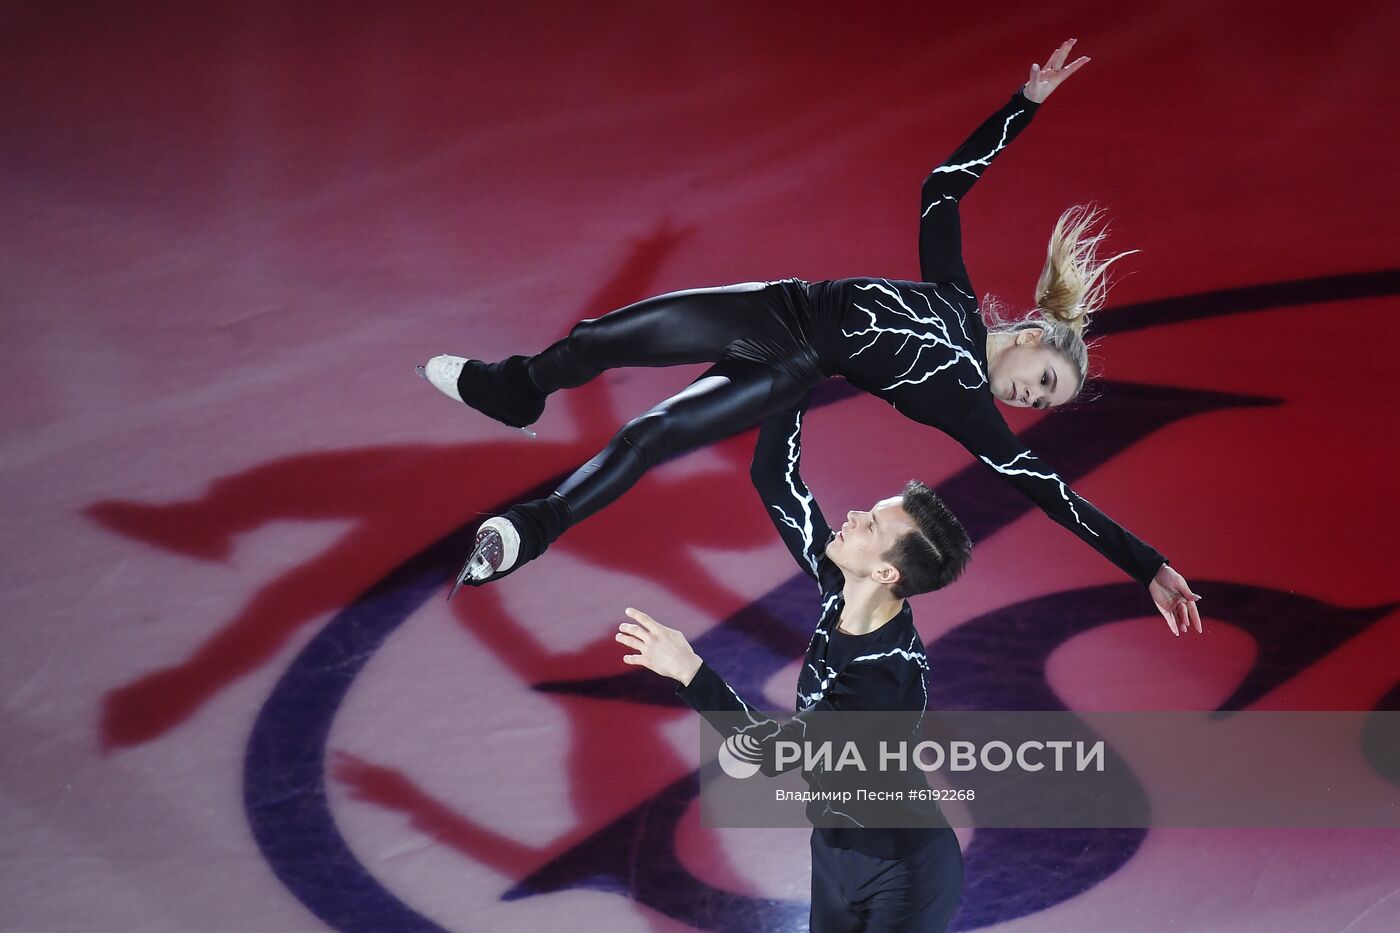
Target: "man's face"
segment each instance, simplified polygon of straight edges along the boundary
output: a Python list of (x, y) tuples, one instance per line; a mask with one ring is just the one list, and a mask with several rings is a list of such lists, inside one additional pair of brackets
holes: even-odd
[(915, 529), (912, 521), (902, 505), (902, 497), (897, 496), (879, 501), (868, 511), (852, 511), (847, 513), (846, 521), (837, 531), (837, 536), (828, 544), (826, 555), (846, 572), (862, 576), (871, 576), (883, 583), (894, 582), (889, 577), (892, 572), (897, 579), (897, 571), (882, 557), (904, 535)]

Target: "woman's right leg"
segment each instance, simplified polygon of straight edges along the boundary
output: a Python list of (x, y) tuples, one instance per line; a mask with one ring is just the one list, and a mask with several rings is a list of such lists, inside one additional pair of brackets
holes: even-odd
[(604, 450), (569, 476), (551, 496), (517, 506), (499, 518), (489, 520), (483, 528), (504, 520), (510, 527), (496, 526), (512, 540), (505, 548), (500, 540), (487, 541), (483, 549), (482, 538), (479, 534), (476, 552), (483, 552), (491, 567), (476, 561), (478, 571), (473, 571), (470, 559), (459, 581), (474, 584), (501, 577), (537, 556), (565, 530), (616, 500), (664, 457), (735, 434), (799, 402), (811, 388), (780, 367), (746, 360), (725, 360), (708, 370), (689, 387), (624, 425)]

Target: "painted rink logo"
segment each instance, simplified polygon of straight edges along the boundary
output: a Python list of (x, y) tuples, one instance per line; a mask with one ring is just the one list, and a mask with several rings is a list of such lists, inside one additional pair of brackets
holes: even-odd
[[(378, 581), (332, 619), (292, 663), (257, 717), (245, 761), (245, 811), (263, 855), (281, 882), (329, 927), (346, 931), (441, 929), (382, 885), (354, 856), (336, 825), (325, 794), (327, 740), (340, 703), (369, 658), (424, 602), (437, 596), (471, 535), (466, 526), (435, 542)], [(756, 899), (724, 891), (694, 877), (675, 853), (674, 829), (699, 792), (700, 771), (666, 786), (557, 857), (529, 872), (502, 896), (507, 901), (578, 888), (616, 893), (703, 929), (762, 929), (800, 923), (806, 904)], [(931, 707), (1051, 709), (1064, 707), (1043, 676), (1048, 655), (1073, 635), (1110, 622), (1142, 616), (1142, 595), (1137, 585), (1121, 584), (1054, 593), (969, 620), (931, 643)], [(1121, 868), (1141, 845), (1144, 832), (1128, 831), (980, 832), (965, 854), (970, 883), (954, 928), (970, 929), (1033, 914), (1091, 888)], [(1259, 642), (1261, 658), (1217, 709), (1243, 709), (1374, 624), (1390, 607), (1343, 608), (1279, 590), (1206, 580), (1214, 618), (1245, 630)], [(1118, 384), (1076, 418), (1086, 422), (1082, 439), (1027, 430), (1026, 441), (1056, 463), (1071, 482), (1155, 432), (1182, 419), (1233, 409), (1278, 405), (1278, 400), (1202, 391)], [(761, 651), (745, 629), (747, 608), (722, 621), (695, 643), (698, 652), (736, 670), (735, 687), (760, 692), (765, 681), (802, 652), (816, 608), (803, 602), (811, 581), (798, 575), (756, 600), (782, 628)], [(1113, 317), (1116, 332), (1287, 305), (1396, 292), (1400, 272), (1259, 287), (1260, 294), (1213, 294), (1118, 310)], [(968, 511), (969, 532), (981, 542), (1029, 509), (999, 500), (1003, 482), (975, 463), (940, 485), (939, 492), (959, 502), (988, 504)], [(534, 685), (536, 690), (674, 706), (676, 701), (652, 695), (636, 677)], [(1008, 901), (977, 881), (994, 867), (1037, 899)], [(988, 643), (1000, 644), (1016, 677), (978, 678)], [(736, 744), (718, 764), (731, 778), (758, 773), (750, 750)], [(607, 840), (634, 838), (649, 854), (644, 872)], [(1043, 874), (1059, 852), (1074, 870), (1049, 879)], [(1039, 866), (1016, 853), (1039, 852)]]

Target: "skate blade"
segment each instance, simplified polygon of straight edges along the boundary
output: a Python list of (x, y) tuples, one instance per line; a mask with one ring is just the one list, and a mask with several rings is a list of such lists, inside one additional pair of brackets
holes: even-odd
[(466, 581), (480, 582), (487, 579), (495, 573), (495, 569), (486, 556), (486, 547), (477, 547), (460, 570), (446, 599), (450, 601), (457, 591), (463, 586)]

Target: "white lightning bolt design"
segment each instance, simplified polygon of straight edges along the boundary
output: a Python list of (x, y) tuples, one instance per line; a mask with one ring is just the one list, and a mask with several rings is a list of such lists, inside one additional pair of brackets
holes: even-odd
[(931, 202), (927, 208), (921, 213), (921, 219), (926, 218), (930, 211), (936, 206), (942, 203), (949, 202), (957, 203), (957, 198), (950, 194), (946, 194), (941, 197)]
[(824, 623), (842, 597), (842, 593), (831, 593), (824, 601), (822, 605), (821, 620), (814, 631), (807, 647), (807, 654), (811, 654), (814, 646), (819, 637), (824, 640), (829, 640), (827, 629)]
[[(890, 657), (898, 656), (914, 663), (926, 676), (930, 670), (926, 655), (918, 641), (917, 632), (911, 638), (907, 646), (903, 648), (896, 647), (884, 652), (863, 655), (852, 659), (849, 663), (878, 660)], [(810, 671), (817, 684), (812, 691), (805, 693), (801, 691), (799, 682), (798, 699), (804, 709), (810, 708), (823, 697), (838, 673), (830, 668), (825, 659), (819, 658), (815, 660), (826, 670), (825, 676), (810, 662), (805, 667), (805, 671)], [(924, 695), (924, 707), (927, 707), (928, 697), (926, 677), (922, 676), (919, 679)]]
[[(918, 721), (920, 725), (928, 704), (928, 680), (931, 675), (926, 653), (920, 651), (915, 660), (916, 665), (922, 670), (918, 678), (923, 694), (923, 700)], [(917, 647), (923, 647), (918, 642), (918, 635), (916, 631), (911, 637), (910, 650), (912, 651)]]
[[(905, 385), (921, 384), (941, 372), (965, 362), (976, 376), (971, 383), (959, 378), (959, 385), (965, 389), (976, 389), (988, 384), (987, 376), (976, 356), (971, 352), (965, 317), (961, 308), (945, 299), (934, 285), (927, 284), (937, 298), (947, 306), (958, 322), (963, 338), (961, 342), (955, 341), (945, 320), (934, 311), (930, 299), (921, 291), (913, 291), (927, 306), (927, 313), (921, 313), (910, 306), (901, 290), (897, 289), (887, 280), (881, 280), (882, 284), (877, 282), (858, 284), (856, 288), (885, 296), (894, 306), (879, 297), (872, 298), (875, 305), (905, 322), (907, 326), (882, 326), (873, 309), (863, 304), (854, 304), (855, 308), (868, 316), (870, 325), (855, 331), (842, 331), (846, 337), (870, 337), (866, 344), (852, 353), (851, 357), (857, 356), (874, 346), (882, 337), (890, 337), (899, 341), (894, 353), (902, 352), (912, 340), (919, 347), (908, 367), (896, 377), (896, 381), (884, 387), (886, 391)], [(930, 369), (915, 373), (926, 351), (934, 351), (940, 361)]]
[[(935, 296), (947, 307), (952, 311), (957, 320), (965, 342), (970, 343), (971, 338), (967, 331), (966, 324), (966, 319), (961, 306), (950, 303), (941, 295), (936, 286), (932, 286)], [(920, 293), (920, 297), (924, 297), (927, 303), (927, 298)]]
[[(799, 677), (797, 700), (803, 709), (809, 708), (823, 697), (835, 675), (823, 657), (815, 659), (829, 672), (825, 678), (811, 663), (807, 664), (802, 677)], [(814, 646), (818, 638), (829, 643), (829, 627), (835, 623), (838, 607), (843, 603), (844, 597), (841, 592), (832, 592), (823, 600), (821, 617), (807, 648), (806, 656), (812, 656)], [(806, 670), (810, 670), (817, 683), (816, 689), (808, 693), (803, 693), (801, 689), (803, 679)]]
[[(809, 708), (822, 699), (837, 674), (828, 667), (826, 677), (822, 676), (810, 663), (806, 668), (811, 670), (813, 675), (817, 680), (817, 685), (814, 691), (805, 694), (799, 690), (797, 697), (804, 710)], [(824, 660), (822, 666), (826, 666)]]
[[(926, 654), (917, 643), (917, 632), (911, 638), (907, 648), (893, 648), (888, 651), (881, 653), (865, 655), (852, 659), (851, 663), (881, 659), (898, 655), (906, 660), (913, 662), (922, 672), (919, 681), (924, 694), (923, 708), (927, 708), (928, 699), (926, 675), (930, 672)], [(919, 718), (922, 720), (922, 710)]]
[[(762, 744), (780, 733), (784, 727), (782, 723), (769, 717), (757, 715), (752, 709), (726, 682), (725, 686), (743, 708), (749, 721), (749, 725), (735, 728), (725, 743), (737, 758), (751, 762), (758, 762), (762, 760)], [(801, 728), (801, 734), (805, 737), (807, 730), (806, 722), (799, 719), (793, 719)], [(766, 730), (760, 735), (756, 735), (756, 730)]]
[(906, 660), (912, 661), (918, 665), (926, 668), (926, 660), (922, 653), (914, 651), (911, 643), (910, 648), (893, 648), (888, 651), (876, 654), (863, 655), (852, 659), (852, 664), (862, 661), (876, 660), (897, 655), (902, 657)]
[[(749, 726), (737, 728), (730, 737), (733, 741), (725, 740), (737, 757), (752, 761), (761, 760), (761, 744), (781, 732), (783, 725), (776, 720), (769, 718), (761, 718), (753, 721)], [(756, 739), (750, 731), (761, 727), (770, 727), (767, 733)], [(807, 723), (800, 719), (789, 720), (798, 724), (804, 737), (807, 731)]]
[(760, 720), (755, 720), (752, 715), (753, 711), (751, 707), (733, 689), (726, 681), (723, 681), (726, 688), (740, 705), (746, 713), (750, 714), (748, 717), (752, 723), (756, 723)]
[(853, 817), (848, 814), (841, 811), (833, 810), (828, 801), (825, 805), (825, 811), (834, 815), (841, 816), (848, 819), (858, 827), (863, 827), (863, 825)]
[(950, 164), (936, 167), (931, 174), (959, 172), (964, 172), (971, 175), (975, 178), (980, 178), (980, 173), (973, 170), (973, 166), (987, 167), (995, 156), (1006, 147), (1010, 124), (1025, 111), (1019, 110), (1008, 116), (1004, 122), (1001, 138), (992, 150), (983, 157), (958, 164)]
[(784, 476), (784, 480), (801, 515), (800, 521), (775, 504), (770, 506), (780, 517), (783, 523), (797, 531), (801, 536), (804, 544), (803, 551), (814, 577), (818, 576), (818, 558), (815, 552), (812, 512), (813, 506), (813, 496), (801, 483), (796, 472), (800, 455), (799, 440), (802, 416), (799, 411), (795, 418), (792, 430), (788, 437), (787, 466)]
[[(914, 663), (920, 670), (919, 680), (924, 696), (919, 720), (920, 724), (928, 702), (927, 675), (929, 671), (928, 660), (915, 632), (905, 648), (895, 647), (886, 652), (866, 654), (853, 659), (850, 663), (879, 660), (885, 658), (898, 656)], [(803, 677), (809, 670), (818, 683), (814, 692), (805, 695), (799, 689), (798, 698), (805, 711), (822, 698), (837, 675), (826, 663), (824, 659), (817, 660), (828, 672), (824, 678), (812, 662), (805, 666)], [(824, 812), (845, 818), (858, 827), (864, 825), (850, 814), (836, 809), (827, 801), (824, 805)], [(820, 788), (824, 787), (819, 772), (809, 772), (809, 778)], [(828, 609), (835, 604), (835, 599), (829, 599), (823, 609)], [(824, 626), (819, 626), (819, 631), (824, 631)]]
[(1068, 506), (1077, 524), (1086, 531), (1098, 538), (1098, 533), (1081, 519), (1074, 505), (1071, 491), (1065, 482), (1052, 472), (1043, 473), (1028, 469), (1015, 469), (1015, 464), (1024, 458), (1038, 459), (1031, 451), (1025, 450), (1005, 464), (999, 464), (984, 456), (980, 456), (981, 461), (1006, 476), (1026, 476), (1053, 482), (1057, 487), (1061, 496)]

